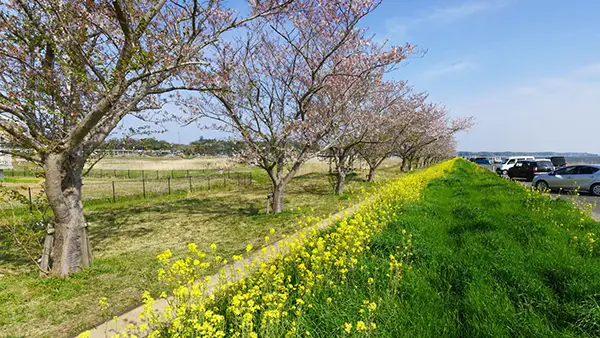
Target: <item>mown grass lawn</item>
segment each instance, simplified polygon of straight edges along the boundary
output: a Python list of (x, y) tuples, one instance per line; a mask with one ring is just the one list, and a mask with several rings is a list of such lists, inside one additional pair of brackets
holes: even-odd
[[(156, 255), (169, 247), (177, 255), (185, 250), (187, 243), (197, 243), (199, 248), (210, 252), (209, 247), (213, 242), (218, 246), (217, 254), (227, 257), (244, 252), (246, 245), (252, 243), (257, 249), (265, 244), (264, 237), (271, 228), (277, 229), (272, 241), (297, 230), (297, 220), (306, 215), (327, 215), (350, 205), (361, 186), (371, 186), (358, 177), (351, 178), (347, 188), (349, 193), (339, 196), (331, 195), (332, 187), (326, 173), (312, 173), (297, 177), (290, 184), (285, 201), (286, 212), (275, 215), (264, 215), (265, 197), (268, 192), (265, 177), (256, 177), (257, 183), (241, 190), (201, 192), (151, 198), (147, 200), (132, 198), (114, 204), (105, 202), (85, 204), (95, 260), (89, 268), (66, 279), (40, 278), (33, 265), (21, 251), (0, 252), (0, 336), (62, 337), (76, 334), (98, 323), (140, 303), (142, 291), (149, 290), (157, 296), (160, 285), (156, 277)], [(378, 174), (382, 178), (398, 176), (398, 167), (391, 167)], [(106, 297), (110, 306), (108, 313), (102, 313), (98, 304), (100, 297)], [(9, 238), (0, 238), (0, 244), (8, 246)]]
[[(332, 300), (316, 303), (299, 322), (299, 332), (310, 331), (312, 336), (327, 337), (333, 332), (344, 335), (345, 323), (351, 324), (348, 331), (353, 336), (400, 337), (551, 337), (600, 336), (600, 248), (595, 241), (600, 232), (600, 225), (564, 200), (556, 200), (525, 189), (513, 182), (506, 181), (469, 163), (458, 160), (450, 175), (430, 182), (422, 201), (409, 205), (385, 231), (373, 239), (370, 252), (361, 256), (358, 265), (365, 267), (350, 273), (347, 283), (330, 295)], [(404, 271), (399, 289), (390, 291), (390, 278), (386, 276), (392, 254), (398, 251), (397, 246), (406, 246), (407, 235), (412, 233), (412, 254), (404, 259)], [(366, 313), (377, 328), (358, 334), (356, 330), (358, 321), (366, 322)], [(363, 303), (365, 299), (378, 299), (377, 310), (372, 313), (366, 312)], [(328, 307), (329, 302), (336, 304), (335, 308)]]

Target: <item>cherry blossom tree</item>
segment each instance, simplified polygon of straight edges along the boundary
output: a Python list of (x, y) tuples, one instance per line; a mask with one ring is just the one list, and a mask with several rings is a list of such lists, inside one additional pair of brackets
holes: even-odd
[(45, 176), (45, 192), (54, 215), (53, 227), (48, 229), (42, 264), (43, 271), (62, 276), (91, 264), (92, 254), (82, 203), (82, 171), (87, 158), (127, 114), (159, 110), (169, 98), (168, 93), (182, 90), (211, 91), (218, 87), (220, 76), (215, 74), (214, 51), (224, 33), (262, 15), (272, 14), (291, 1), (251, 1), (251, 15), (242, 19), (217, 0), (168, 1), (164, 0), (115, 0), (111, 1), (41, 0), (34, 1), (8, 0), (0, 3), (0, 124), (0, 129), (29, 151), (11, 151), (16, 155), (42, 166)]
[(303, 163), (330, 148), (331, 144), (322, 140), (335, 128), (340, 111), (325, 108), (321, 93), (345, 80), (355, 81), (376, 71), (386, 71), (406, 57), (413, 47), (409, 45), (386, 48), (385, 43), (377, 43), (356, 25), (379, 5), (380, 1), (366, 0), (356, 1), (334, 0), (299, 0), (290, 5), (288, 13), (266, 17), (252, 23), (248, 36), (221, 50), (220, 55), (224, 65), (236, 65), (220, 69), (226, 89), (216, 93), (211, 97), (182, 99), (182, 103), (197, 117), (208, 117), (218, 121), (217, 128), (233, 133), (247, 144), (245, 158), (266, 171), (273, 185), (273, 211), (278, 212), (283, 211), (283, 198), (286, 187)]
[(401, 170), (412, 170), (419, 151), (433, 143), (441, 139), (449, 137), (460, 131), (468, 130), (472, 125), (473, 121), (473, 117), (463, 117), (452, 119), (449, 117), (446, 109), (438, 104), (426, 102), (420, 105), (415, 111), (416, 117), (407, 132), (406, 136), (396, 149), (396, 151), (402, 158)]
[(421, 167), (431, 165), (431, 164), (455, 157), (456, 157), (456, 142), (453, 135), (443, 137), (428, 145), (424, 147), (419, 151), (417, 153), (415, 160), (417, 167)]
[(330, 145), (328, 155), (332, 158), (335, 165), (336, 181), (334, 191), (337, 195), (343, 193), (346, 175), (353, 170), (354, 161), (359, 157), (361, 149), (374, 142), (380, 142), (379, 138), (389, 130), (388, 122), (394, 109), (403, 102), (407, 87), (403, 81), (382, 81), (382, 72), (377, 72), (372, 76), (364, 76), (355, 81), (341, 77), (339, 83), (329, 87), (321, 93), (326, 99), (326, 103), (322, 105), (325, 109), (340, 111), (335, 113), (337, 117), (331, 132), (325, 136), (323, 142)]
[(383, 161), (392, 155), (405, 139), (409, 129), (412, 125), (418, 121), (418, 117), (416, 113), (417, 109), (427, 98), (426, 93), (414, 93), (410, 87), (404, 82), (389, 82), (385, 88), (380, 99), (385, 109), (381, 110), (375, 118), (376, 132), (370, 133), (358, 150), (361, 157), (367, 163), (369, 170), (367, 177), (367, 182), (373, 182), (376, 170), (379, 168)]

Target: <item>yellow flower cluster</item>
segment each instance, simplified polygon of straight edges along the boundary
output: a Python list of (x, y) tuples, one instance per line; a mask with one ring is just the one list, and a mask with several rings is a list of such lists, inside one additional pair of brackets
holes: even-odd
[[(370, 249), (371, 239), (397, 218), (406, 203), (420, 199), (424, 189), (430, 180), (441, 176), (452, 167), (454, 159), (393, 181), (378, 189), (378, 194), (370, 197), (352, 216), (346, 216), (335, 220), (336, 224), (321, 232), (311, 226), (321, 219), (309, 216), (300, 225), (307, 230), (278, 243), (279, 247), (271, 249), (268, 259), (250, 261), (240, 256), (232, 256), (235, 267), (224, 267), (226, 260), (217, 260), (215, 264), (222, 265), (217, 282), (204, 275), (212, 263), (204, 261), (205, 256), (193, 243), (188, 246), (189, 256), (173, 260), (172, 253), (168, 250), (157, 256), (163, 266), (158, 272), (159, 278), (169, 286), (168, 306), (161, 312), (152, 309), (154, 300), (148, 293), (144, 293), (144, 310), (142, 317), (147, 323), (144, 327), (151, 337), (275, 337), (308, 336), (310, 332), (298, 327), (302, 316), (316, 304), (323, 306), (335, 306), (335, 302), (328, 295), (341, 294), (341, 286), (347, 284), (352, 271), (362, 270), (358, 258)], [(377, 327), (373, 319), (379, 304), (366, 298), (361, 306), (362, 320), (343, 325), (338, 333), (366, 334)], [(404, 241), (390, 257), (389, 278), (395, 286), (400, 282), (404, 268), (403, 261), (410, 255), (411, 235), (407, 234)], [(369, 286), (376, 283), (374, 276), (368, 279)], [(245, 249), (249, 255), (252, 250), (252, 244)], [(270, 235), (276, 231), (271, 228)]]

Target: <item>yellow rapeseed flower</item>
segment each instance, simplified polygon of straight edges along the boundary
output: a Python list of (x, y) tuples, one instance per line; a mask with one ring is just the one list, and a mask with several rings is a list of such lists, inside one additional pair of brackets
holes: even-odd
[(344, 328), (343, 328), (346, 333), (349, 334), (351, 333), (352, 329), (352, 324), (347, 322), (347, 323), (344, 324)]

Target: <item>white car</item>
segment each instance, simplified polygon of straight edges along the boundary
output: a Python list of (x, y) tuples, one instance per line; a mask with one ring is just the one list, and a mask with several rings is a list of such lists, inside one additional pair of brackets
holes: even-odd
[(499, 174), (503, 175), (507, 175), (509, 169), (515, 165), (518, 161), (525, 160), (532, 160), (536, 159), (532, 156), (515, 156), (507, 158), (507, 159), (504, 163), (497, 168), (496, 167), (496, 172)]

